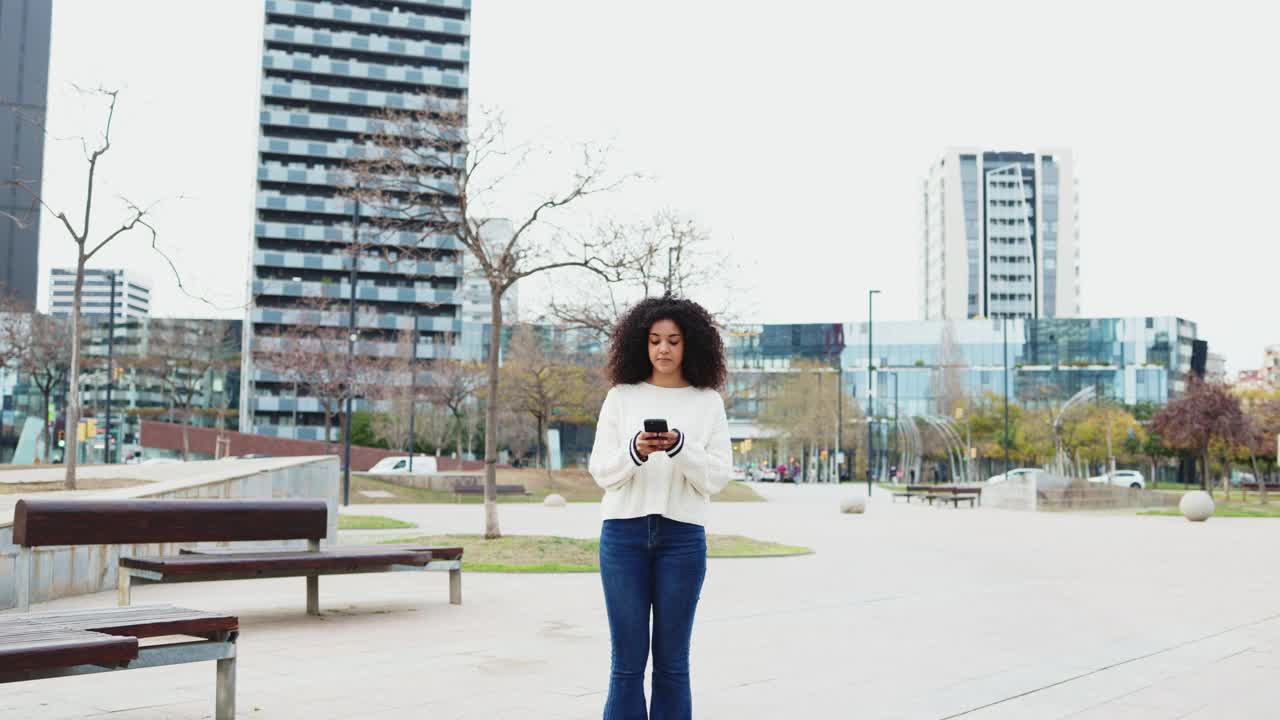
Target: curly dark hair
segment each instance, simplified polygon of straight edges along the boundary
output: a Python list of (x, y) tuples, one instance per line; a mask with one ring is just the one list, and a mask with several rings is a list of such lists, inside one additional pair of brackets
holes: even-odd
[(693, 387), (718, 389), (724, 385), (727, 373), (724, 344), (715, 323), (708, 311), (696, 302), (682, 298), (666, 296), (645, 298), (630, 308), (620, 318), (611, 333), (608, 362), (608, 375), (613, 385), (634, 384), (648, 379), (653, 371), (648, 352), (649, 332), (654, 323), (664, 319), (673, 321), (680, 329), (685, 342), (682, 366), (683, 376)]

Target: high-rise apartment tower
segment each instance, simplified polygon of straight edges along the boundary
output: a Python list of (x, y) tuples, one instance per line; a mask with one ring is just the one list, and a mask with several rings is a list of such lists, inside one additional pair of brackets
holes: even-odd
[(1073, 160), (1070, 151), (1000, 151), (971, 148), (948, 149), (931, 168), (923, 189), (923, 226), (920, 262), (922, 318), (928, 320), (978, 318), (1044, 318), (1073, 317), (1080, 314), (1078, 202)]
[[(322, 328), (346, 336), (355, 205), (343, 191), (352, 183), (346, 169), (387, 109), (437, 108), (466, 112), (471, 0), (266, 0), (261, 86), (254, 238), (251, 258), (250, 305), (245, 332), (241, 430), (307, 439), (324, 438), (322, 401), (302, 385), (268, 369), (261, 359), (281, 347), (282, 338), (305, 328)], [(459, 244), (449, 236), (416, 231), (374, 232), (368, 218), (378, 211), (364, 206), (360, 243), (374, 243), (359, 254), (357, 292), (357, 355), (388, 358), (398, 356), (407, 336), (415, 336), (420, 360), (427, 361), (461, 331), (459, 287), (463, 276)]]

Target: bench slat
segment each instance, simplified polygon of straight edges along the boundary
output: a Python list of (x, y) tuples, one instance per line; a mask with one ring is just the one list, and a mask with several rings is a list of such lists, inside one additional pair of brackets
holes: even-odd
[(233, 631), (238, 629), (238, 618), (234, 616), (167, 605), (140, 605), (127, 607), (84, 610), (69, 610), (33, 613), (23, 616), (36, 625), (97, 632), (112, 635), (142, 638), (175, 635), (190, 635), (199, 636), (221, 631)]
[(18, 501), (15, 508), (13, 543), (24, 546), (220, 541), (242, 541), (325, 538), (328, 532), (328, 505), (322, 499), (114, 500), (23, 499)]
[(409, 565), (424, 566), (431, 561), (431, 553), (417, 550), (383, 549), (347, 549), (343, 548), (318, 552), (294, 552), (230, 554), (187, 554), (176, 556), (148, 557), (122, 557), (119, 564), (124, 567), (150, 571), (172, 576), (181, 575), (207, 575), (224, 573), (281, 572), (297, 572), (314, 571), (320, 573), (355, 569), (363, 567), (378, 567), (394, 565)]
[(31, 620), (24, 615), (0, 617), (0, 672), (26, 672), (86, 664), (118, 666), (136, 658), (138, 654), (138, 640), (133, 637), (116, 637), (111, 635), (42, 624)]

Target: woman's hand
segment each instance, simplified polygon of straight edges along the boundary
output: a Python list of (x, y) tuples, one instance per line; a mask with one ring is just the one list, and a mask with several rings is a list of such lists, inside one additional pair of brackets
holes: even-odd
[(677, 430), (663, 433), (640, 433), (635, 439), (635, 448), (638, 455), (643, 459), (647, 459), (649, 454), (653, 452), (666, 451), (675, 446), (678, 436)]

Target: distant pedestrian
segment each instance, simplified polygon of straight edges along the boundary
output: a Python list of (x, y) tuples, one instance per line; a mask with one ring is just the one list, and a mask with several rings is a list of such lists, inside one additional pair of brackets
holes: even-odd
[(780, 462), (776, 468), (776, 482), (785, 482), (788, 477), (788, 469), (785, 463)]
[(792, 481), (797, 484), (801, 483), (802, 472), (800, 464), (795, 460), (793, 459), (793, 464), (791, 470)]

